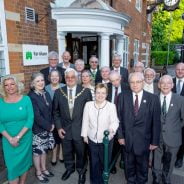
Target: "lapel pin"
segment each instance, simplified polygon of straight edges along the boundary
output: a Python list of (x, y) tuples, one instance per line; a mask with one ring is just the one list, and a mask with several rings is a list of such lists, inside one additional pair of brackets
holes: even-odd
[(146, 103), (146, 100), (143, 100), (143, 103)]
[(171, 107), (173, 107), (173, 104), (171, 104)]

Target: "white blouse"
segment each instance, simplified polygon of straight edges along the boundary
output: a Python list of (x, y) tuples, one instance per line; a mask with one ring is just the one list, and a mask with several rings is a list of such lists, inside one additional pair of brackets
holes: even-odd
[(101, 108), (97, 108), (94, 101), (89, 101), (91, 102), (87, 102), (84, 108), (83, 117), (82, 127), (81, 136), (83, 137), (87, 137), (92, 141), (96, 143), (101, 143), (103, 142), (104, 132), (106, 130), (113, 130), (113, 132), (109, 134), (109, 139), (112, 139), (116, 132), (119, 125), (119, 121), (117, 115), (116, 107), (114, 104), (107, 101), (103, 107)]

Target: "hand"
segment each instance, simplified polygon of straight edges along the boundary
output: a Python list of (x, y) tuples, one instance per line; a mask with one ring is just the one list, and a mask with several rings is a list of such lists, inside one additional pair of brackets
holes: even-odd
[(88, 137), (84, 137), (83, 140), (84, 138), (84, 142), (88, 144)]
[(113, 129), (109, 129), (108, 132), (109, 130), (109, 137), (108, 135), (110, 141), (114, 136), (114, 132)]
[(60, 128), (62, 129), (58, 129), (58, 133), (61, 139), (63, 139), (65, 135), (66, 131), (65, 133), (64, 129)]
[(14, 137), (10, 139), (10, 144), (15, 147), (17, 147), (19, 144), (19, 139), (16, 137)]
[(150, 144), (149, 150), (153, 151), (154, 150), (159, 146), (152, 145)]
[(50, 131), (51, 133), (53, 131), (55, 127), (53, 123)]
[(119, 144), (121, 145), (125, 145), (125, 139), (118, 139)]

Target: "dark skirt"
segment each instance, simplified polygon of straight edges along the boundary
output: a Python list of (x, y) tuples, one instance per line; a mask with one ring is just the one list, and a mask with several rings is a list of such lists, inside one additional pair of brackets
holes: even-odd
[(55, 145), (55, 141), (53, 135), (53, 134), (54, 133), (45, 131), (37, 134), (33, 134), (33, 154), (35, 155), (39, 155), (44, 154), (48, 152), (48, 150), (52, 150), (53, 149)]

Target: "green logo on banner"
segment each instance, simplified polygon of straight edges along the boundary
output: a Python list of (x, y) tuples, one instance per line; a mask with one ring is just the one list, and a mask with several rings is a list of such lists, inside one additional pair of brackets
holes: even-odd
[(32, 52), (28, 51), (27, 53), (26, 51), (26, 59), (28, 60), (32, 60)]

